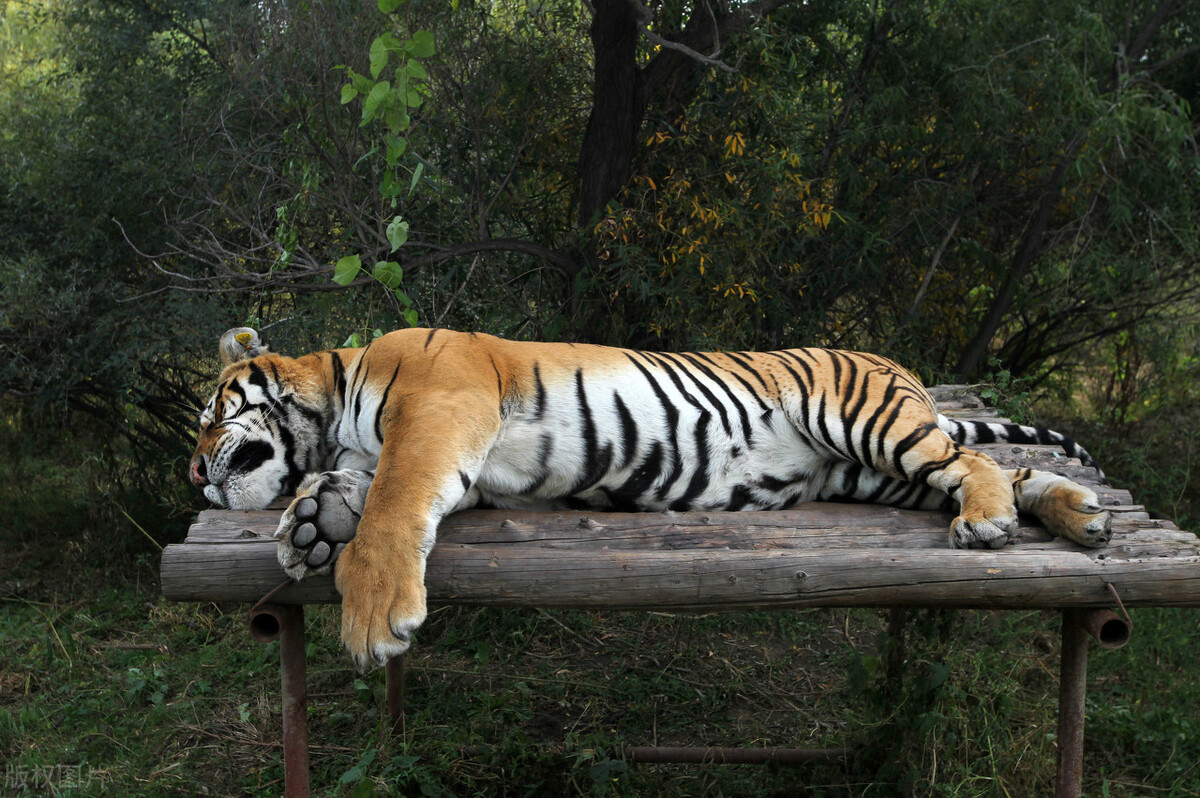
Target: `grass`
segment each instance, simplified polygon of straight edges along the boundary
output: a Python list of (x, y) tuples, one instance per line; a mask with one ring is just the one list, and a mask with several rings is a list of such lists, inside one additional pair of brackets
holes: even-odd
[[(386, 736), (382, 673), (354, 674), (337, 644), (338, 609), (318, 606), (307, 612), (312, 780), (318, 795), (536, 795), (1023, 796), (1048, 794), (1054, 777), (1059, 619), (1053, 612), (910, 612), (902, 685), (886, 679), (886, 614), (864, 609), (697, 615), (437, 609), (421, 632), (408, 660), (406, 722), (396, 736)], [(245, 607), (166, 603), (158, 594), (156, 548), (114, 510), (96, 501), (97, 465), (59, 449), (53, 458), (11, 448), (0, 467), (0, 503), (7, 511), (0, 536), (8, 567), (0, 578), (0, 795), (280, 795), (282, 788), (277, 644), (255, 644), (245, 631)], [(1093, 650), (1090, 662), (1084, 794), (1103, 796), (1200, 796), (1200, 640), (1194, 611), (1135, 610), (1133, 640), (1121, 651)], [(635, 765), (619, 758), (621, 745), (852, 746), (857, 753), (847, 762), (796, 767)], [(178, 536), (187, 519), (144, 526)]]

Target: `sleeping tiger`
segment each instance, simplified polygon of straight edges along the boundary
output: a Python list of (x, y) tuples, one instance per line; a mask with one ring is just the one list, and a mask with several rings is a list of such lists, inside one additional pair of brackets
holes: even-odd
[(780, 509), (811, 500), (850, 500), (926, 509), (961, 508), (948, 533), (951, 548), (1002, 548), (1017, 527), (1017, 510), (1032, 512), (1054, 533), (1088, 547), (1103, 546), (1111, 536), (1111, 519), (1093, 491), (1058, 475), (1028, 469), (1002, 470), (991, 458), (962, 446), (977, 442), (1055, 443), (1087, 465), (1096, 465), (1088, 453), (1060, 433), (1016, 425), (958, 421), (941, 415), (915, 375), (879, 356), (826, 349), (676, 354), (641, 352), (597, 346), (509, 341), (487, 335), (419, 329), (392, 332), (361, 348), (318, 352), (293, 359), (269, 352), (254, 330), (236, 327), (219, 341), (225, 368), (201, 418), (189, 476), (216, 506), (260, 510), (279, 496), (296, 493), (277, 530), (279, 562), (294, 579), (333, 571), (343, 605), (342, 639), (360, 669), (404, 652), (426, 615), (424, 566), (443, 516), (468, 507), (613, 509), (630, 511)]

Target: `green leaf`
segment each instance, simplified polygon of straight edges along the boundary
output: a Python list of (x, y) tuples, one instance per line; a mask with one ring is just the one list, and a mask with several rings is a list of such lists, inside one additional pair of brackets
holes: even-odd
[(373, 277), (390, 289), (395, 289), (402, 283), (403, 272), (400, 264), (394, 261), (380, 261), (375, 264), (373, 272)]
[(376, 112), (380, 105), (386, 100), (389, 95), (391, 87), (389, 81), (381, 81), (373, 86), (364, 102), (363, 109), (363, 122), (365, 123), (376, 116)]
[(423, 173), (424, 167), (424, 163), (419, 162), (414, 170), (409, 190), (410, 197), (415, 190), (415, 189)]
[(393, 12), (406, 1), (404, 0), (378, 0), (378, 7), (381, 12), (385, 14), (389, 14)]
[(415, 58), (424, 58), (433, 55), (435, 51), (435, 41), (432, 33), (425, 30), (421, 30), (414, 33), (411, 40), (406, 48), (409, 55)]
[(386, 229), (386, 235), (392, 246), (392, 253), (407, 241), (409, 233), (409, 223), (403, 220), (401, 216), (396, 216)]
[(399, 196), (402, 192), (403, 188), (401, 184), (396, 181), (392, 172), (388, 170), (384, 172), (380, 185), (380, 191), (381, 195), (387, 198), (394, 198)]
[(360, 94), (368, 94), (374, 85), (374, 81), (352, 70), (347, 70), (348, 74), (355, 89)]
[(370, 71), (372, 78), (377, 79), (387, 63), (388, 59), (388, 50), (384, 36), (379, 36), (371, 43), (369, 51)]
[(950, 674), (950, 668), (944, 664), (935, 662), (929, 664), (928, 668), (927, 685), (928, 689), (933, 689), (941, 686), (948, 678)]
[(342, 85), (341, 94), (341, 103), (346, 104), (350, 102), (358, 96), (358, 90), (351, 84)]
[(411, 124), (411, 118), (408, 113), (406, 105), (401, 103), (394, 103), (388, 108), (387, 119), (387, 123), (390, 131), (396, 133), (406, 130)]
[(406, 43), (400, 40), (390, 33), (384, 33), (381, 37), (389, 53), (396, 53), (400, 54), (405, 52), (407, 48)]
[(407, 324), (411, 327), (416, 327), (418, 324), (418, 313), (414, 310), (409, 310), (404, 312), (404, 318)]
[(386, 149), (385, 158), (389, 167), (394, 167), (398, 162), (405, 151), (407, 146), (407, 140), (403, 137), (395, 136), (386, 140)]
[(405, 63), (405, 68), (410, 79), (415, 80), (428, 80), (428, 74), (425, 68), (420, 62), (410, 59)]
[(339, 779), (339, 783), (344, 784), (348, 784), (357, 782), (363, 777), (363, 767), (356, 765), (347, 770)]
[(361, 344), (359, 333), (355, 332), (350, 335), (342, 345), (342, 347), (355, 348), (359, 348)]
[(336, 283), (343, 286), (349, 285), (358, 275), (362, 268), (360, 256), (356, 254), (346, 256), (338, 260), (335, 266), (333, 280)]

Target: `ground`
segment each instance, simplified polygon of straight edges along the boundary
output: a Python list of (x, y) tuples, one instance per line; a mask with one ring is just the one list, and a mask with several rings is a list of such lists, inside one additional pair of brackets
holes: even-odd
[[(1048, 794), (1054, 776), (1059, 618), (1050, 612), (911, 612), (902, 687), (886, 679), (886, 613), (873, 610), (829, 610), (701, 615), (436, 609), (408, 657), (407, 714), (399, 735), (386, 737), (382, 672), (353, 673), (337, 642), (338, 610), (322, 606), (308, 610), (309, 695), (315, 795), (532, 795), (1027, 796)], [(2, 458), (0, 503), (10, 508), (0, 532), (7, 567), (0, 575), (0, 795), (279, 795), (282, 788), (278, 646), (249, 640), (245, 606), (167, 603), (158, 593), (156, 548), (141, 532), (113, 533), (122, 517), (98, 513), (94, 482), (63, 473), (60, 456)], [(1195, 610), (1134, 610), (1133, 640), (1121, 651), (1091, 651), (1084, 794), (1107, 796), (1200, 796), (1200, 641)], [(618, 758), (622, 745), (854, 747), (850, 761), (801, 767), (632, 765)], [(131, 513), (144, 526), (181, 536), (188, 518), (151, 521)]]
[[(911, 620), (903, 689), (894, 690), (882, 676), (883, 613), (863, 610), (688, 615), (437, 609), (408, 659), (406, 722), (398, 737), (386, 738), (382, 672), (360, 676), (350, 670), (337, 644), (337, 609), (325, 606), (309, 610), (309, 681), (313, 776), (317, 794), (543, 794), (1014, 795), (1045, 794), (1053, 778), (1058, 621), (1051, 612), (915, 613)], [(245, 632), (245, 607), (170, 604), (158, 598), (149, 563), (117, 587), (64, 591), (43, 581), (6, 583), (0, 657), (0, 751), (7, 795), (38, 795), (79, 782), (78, 794), (144, 794), (277, 795), (282, 783), (276, 644), (253, 644)], [(1134, 640), (1123, 650), (1092, 653), (1086, 794), (1127, 795), (1200, 795), (1200, 718), (1179, 708), (1200, 706), (1192, 674), (1197, 655), (1193, 616), (1182, 611), (1136, 610)], [(627, 765), (618, 758), (620, 745), (708, 745), (857, 746), (861, 754), (849, 762), (793, 768)]]

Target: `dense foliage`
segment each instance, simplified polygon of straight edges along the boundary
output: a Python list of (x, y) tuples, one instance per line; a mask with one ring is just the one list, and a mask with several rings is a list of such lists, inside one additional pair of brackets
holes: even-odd
[(940, 3), (717, 4), (702, 11), (685, 4), (464, 2), (455, 6), (424, 0), (375, 6), (349, 2), (218, 4), (196, 0), (91, 4), (66, 1), (5, 4), (0, 268), (5, 286), (0, 326), (5, 397), (92, 414), (141, 447), (183, 437), (177, 407), (189, 404), (215, 332), (252, 319), (290, 346), (340, 343), (349, 333), (415, 322), (648, 347), (755, 347), (818, 343), (872, 349), (899, 357), (928, 377), (973, 379), (997, 369), (1038, 381), (1056, 373), (1123, 418), (1161, 400), (1179, 401), (1179, 377), (1193, 374), (1197, 309), (1200, 157), (1195, 139), (1200, 11), (1194, 4)]

